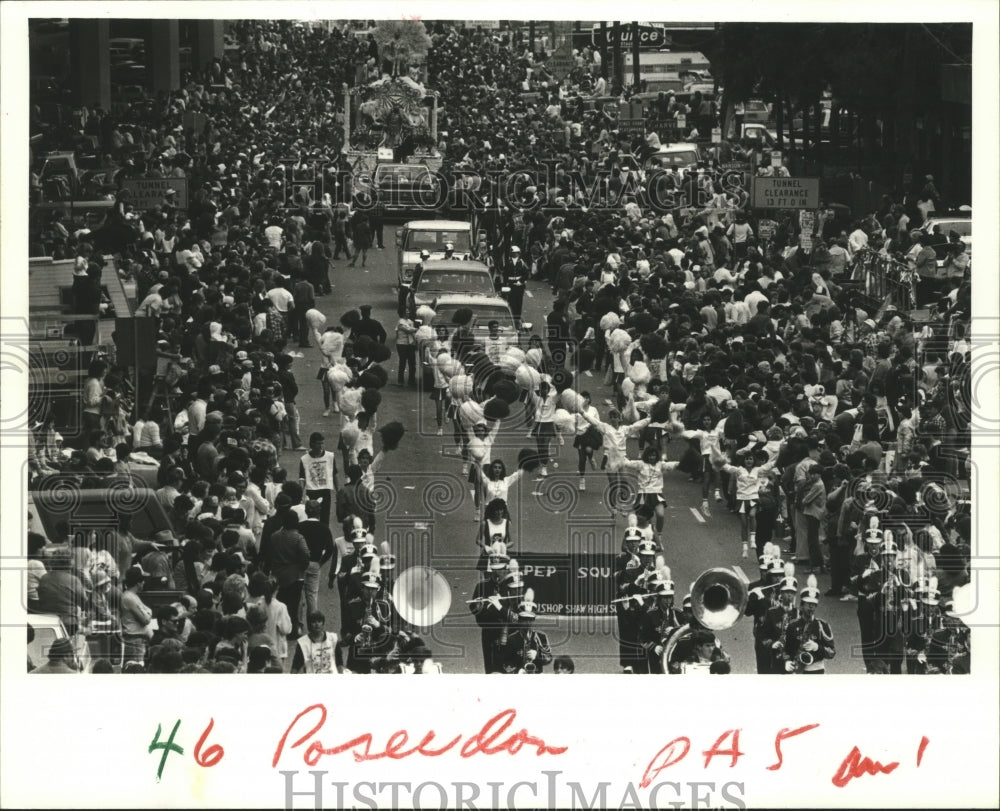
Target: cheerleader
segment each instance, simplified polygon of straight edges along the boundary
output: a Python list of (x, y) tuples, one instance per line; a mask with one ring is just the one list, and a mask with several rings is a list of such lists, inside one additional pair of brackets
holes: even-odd
[(721, 447), (722, 438), (716, 426), (716, 421), (712, 413), (704, 412), (701, 418), (702, 428), (695, 430), (685, 430), (680, 433), (681, 437), (687, 440), (695, 439), (699, 441), (702, 464), (702, 496), (701, 511), (706, 517), (710, 517), (708, 494), (710, 489), (715, 488), (717, 494), (717, 500), (721, 500), (721, 493), (718, 488), (717, 473), (711, 462), (713, 451), (718, 455), (722, 456)]
[(763, 477), (772, 475), (777, 457), (760, 465), (755, 464), (755, 454), (750, 452), (737, 454), (742, 456), (742, 466), (728, 464), (719, 451), (711, 450), (712, 465), (718, 470), (734, 477), (736, 485), (736, 496), (741, 523), (742, 558), (748, 558), (748, 544), (756, 545), (756, 511), (759, 495), (760, 481)]
[(483, 467), (482, 490), (482, 498), (485, 503), (489, 504), (498, 499), (508, 503), (509, 488), (519, 480), (523, 473), (520, 468), (508, 476), (504, 462), (498, 459)]
[(534, 408), (534, 425), (530, 434), (536, 439), (538, 456), (541, 466), (538, 474), (543, 478), (548, 476), (547, 464), (550, 458), (550, 445), (552, 440), (556, 435), (554, 420), (558, 401), (558, 392), (548, 381), (543, 379), (539, 385), (537, 391), (529, 392)]
[(666, 502), (663, 496), (663, 477), (666, 472), (677, 467), (677, 462), (667, 462), (662, 460), (656, 447), (650, 446), (644, 449), (641, 459), (626, 461), (624, 467), (638, 476), (638, 492), (635, 507), (636, 512), (640, 514), (651, 514), (655, 516), (655, 537), (658, 541), (664, 527)]
[(474, 520), (480, 522), (480, 511), (483, 489), (483, 471), (490, 468), (492, 462), (491, 457), (492, 446), (500, 427), (500, 420), (494, 420), (491, 428), (486, 421), (480, 420), (472, 428), (473, 435), (468, 442), (468, 453), (470, 462), (468, 482), (473, 485), (475, 511)]
[(588, 462), (593, 470), (595, 468), (593, 457), (594, 451), (602, 446), (603, 438), (599, 430), (586, 417), (599, 421), (599, 414), (596, 408), (591, 403), (591, 398), (589, 392), (581, 392), (582, 404), (580, 411), (574, 415), (575, 431), (574, 447), (578, 454), (578, 468), (579, 482), (578, 489), (583, 492), (586, 488), (585, 479), (586, 466)]
[(483, 550), (480, 561), (481, 567), (488, 557), (488, 551), (498, 541), (503, 543), (508, 547), (511, 542), (511, 521), (506, 501), (498, 498), (490, 501), (484, 511), (484, 518), (480, 525), (476, 542)]

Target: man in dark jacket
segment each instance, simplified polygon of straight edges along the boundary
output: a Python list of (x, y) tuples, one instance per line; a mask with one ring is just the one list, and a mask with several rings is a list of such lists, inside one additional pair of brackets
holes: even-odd
[(386, 343), (387, 333), (381, 323), (371, 317), (372, 305), (365, 304), (359, 308), (362, 317), (358, 324), (352, 328), (352, 338), (359, 336), (364, 335), (382, 344)]
[(267, 548), (267, 557), (271, 573), (278, 583), (277, 596), (286, 606), (294, 628), (288, 638), (297, 639), (301, 634), (301, 624), (299, 614), (299, 607), (303, 590), (305, 574), (311, 558), (309, 548), (304, 537), (298, 530), (299, 519), (294, 511), (288, 510), (283, 516), (280, 530), (273, 533)]

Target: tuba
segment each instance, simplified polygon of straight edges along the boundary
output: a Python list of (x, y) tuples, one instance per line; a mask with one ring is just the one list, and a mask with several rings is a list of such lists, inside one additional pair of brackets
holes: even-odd
[[(748, 601), (749, 593), (746, 577), (737, 570), (719, 567), (706, 570), (696, 580), (691, 589), (692, 613), (702, 628), (713, 631), (725, 630), (736, 624), (742, 617)], [(690, 638), (695, 629), (688, 623), (676, 629), (667, 640), (661, 658), (662, 669), (665, 674), (677, 671), (678, 644)]]
[(428, 628), (442, 621), (448, 612), (452, 599), (452, 593), (450, 585), (443, 575), (431, 568), (422, 566), (413, 566), (400, 574), (393, 586), (391, 596), (397, 611), (404, 621), (417, 628)]

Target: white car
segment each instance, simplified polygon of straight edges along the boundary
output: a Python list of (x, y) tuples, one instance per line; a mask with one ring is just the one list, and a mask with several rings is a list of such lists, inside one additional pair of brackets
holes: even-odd
[(449, 242), (453, 245), (454, 257), (462, 259), (469, 259), (472, 248), (472, 226), (469, 222), (442, 220), (419, 220), (408, 222), (396, 232), (396, 240), (398, 255), (398, 280), (401, 285), (409, 285), (412, 279), (413, 270), (420, 261), (421, 251), (427, 250), (430, 260), (444, 259), (445, 247)]
[[(933, 234), (936, 226), (946, 241), (950, 232), (957, 232), (961, 240), (966, 245), (966, 251), (971, 257), (972, 249), (971, 228), (972, 222), (971, 213), (967, 216), (933, 216), (924, 223), (920, 229), (923, 233)], [(943, 264), (947, 251), (939, 247), (935, 247), (939, 266)]]

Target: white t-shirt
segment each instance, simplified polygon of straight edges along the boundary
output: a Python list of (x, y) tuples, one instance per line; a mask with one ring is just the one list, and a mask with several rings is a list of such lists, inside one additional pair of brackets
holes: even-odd
[(290, 309), (294, 307), (294, 298), (291, 292), (282, 287), (275, 287), (268, 291), (266, 295), (279, 312), (286, 313)]

